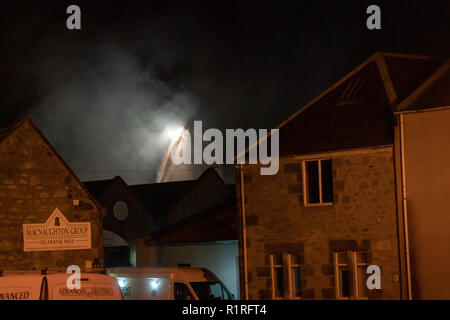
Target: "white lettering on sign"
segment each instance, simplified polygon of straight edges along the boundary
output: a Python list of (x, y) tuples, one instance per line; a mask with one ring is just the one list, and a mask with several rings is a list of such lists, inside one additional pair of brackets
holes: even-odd
[(91, 226), (90, 222), (84, 222), (72, 223), (68, 221), (57, 207), (44, 224), (23, 224), (24, 251), (43, 251), (66, 250), (89, 249), (91, 248)]

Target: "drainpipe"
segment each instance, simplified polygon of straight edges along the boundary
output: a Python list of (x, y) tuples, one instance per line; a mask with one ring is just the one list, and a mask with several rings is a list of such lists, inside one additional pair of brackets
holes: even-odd
[(246, 229), (245, 208), (245, 204), (244, 181), (244, 168), (243, 164), (239, 164), (240, 172), (240, 187), (241, 205), (242, 227), (243, 246), (243, 250), (244, 276), (244, 284), (245, 300), (248, 300), (248, 287), (247, 256), (246, 233)]
[(401, 163), (402, 185), (402, 203), (404, 227), (404, 239), (405, 243), (406, 263), (407, 280), (408, 294), (408, 300), (412, 300), (411, 276), (410, 263), (409, 235), (408, 230), (407, 200), (406, 186), (405, 163), (404, 133), (404, 115), (400, 113), (400, 129), (401, 151)]

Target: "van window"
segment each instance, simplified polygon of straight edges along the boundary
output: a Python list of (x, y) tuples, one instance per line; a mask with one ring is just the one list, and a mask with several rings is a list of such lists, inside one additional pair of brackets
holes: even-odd
[(174, 285), (174, 299), (177, 300), (194, 300), (194, 299), (189, 289), (186, 284), (177, 282), (175, 282)]
[(228, 291), (220, 282), (189, 282), (200, 300), (233, 300), (232, 295)]

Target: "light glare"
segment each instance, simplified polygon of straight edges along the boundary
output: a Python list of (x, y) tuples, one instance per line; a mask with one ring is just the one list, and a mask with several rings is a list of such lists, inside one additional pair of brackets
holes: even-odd
[(184, 128), (182, 126), (179, 126), (175, 127), (168, 127), (165, 131), (165, 136), (169, 138), (172, 142), (176, 141), (182, 136)]

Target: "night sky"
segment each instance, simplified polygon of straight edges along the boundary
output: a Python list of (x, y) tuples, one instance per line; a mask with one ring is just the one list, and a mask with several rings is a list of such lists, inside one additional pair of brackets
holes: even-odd
[[(168, 143), (161, 134), (168, 125), (191, 125), (193, 120), (203, 120), (204, 128), (273, 128), (299, 108), (346, 74), (376, 51), (426, 54), (443, 58), (450, 54), (450, 1), (317, 1), (197, 1), (157, 1), (2, 1), (0, 5), (1, 15), (0, 127), (5, 126), (22, 114), (29, 114), (81, 179), (97, 179), (123, 175), (129, 183), (152, 181)], [(366, 7), (371, 4), (380, 5), (382, 15), (382, 29), (373, 31), (366, 28)], [(74, 3), (81, 7), (81, 30), (69, 31), (66, 27), (66, 7)]]

